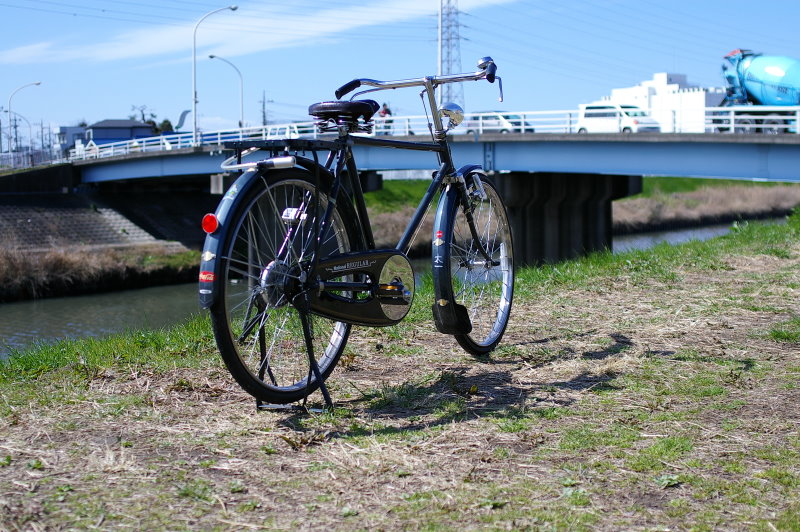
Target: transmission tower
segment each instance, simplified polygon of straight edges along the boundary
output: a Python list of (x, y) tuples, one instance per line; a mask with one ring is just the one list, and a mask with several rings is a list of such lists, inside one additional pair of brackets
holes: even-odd
[[(439, 25), (439, 75), (461, 73), (460, 40), (458, 14), (459, 13), (457, 0), (440, 0)], [(464, 108), (464, 98), (463, 89), (460, 82), (442, 85), (439, 95), (439, 105), (443, 102), (454, 102)]]

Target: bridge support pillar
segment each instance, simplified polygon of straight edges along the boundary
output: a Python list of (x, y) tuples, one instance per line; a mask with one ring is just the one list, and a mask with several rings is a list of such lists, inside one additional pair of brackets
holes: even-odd
[(515, 248), (515, 259), (518, 265), (530, 265), (556, 262), (604, 249), (610, 249), (612, 242), (612, 200), (641, 192), (641, 176), (528, 172), (512, 172), (495, 176), (495, 180), (509, 211)]

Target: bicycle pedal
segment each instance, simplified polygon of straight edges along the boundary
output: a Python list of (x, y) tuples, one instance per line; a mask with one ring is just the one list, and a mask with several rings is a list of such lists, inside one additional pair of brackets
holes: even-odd
[(469, 334), (472, 331), (472, 327), (467, 308), (460, 304), (443, 299), (434, 303), (432, 310), (435, 324), (438, 331), (444, 334), (463, 335)]

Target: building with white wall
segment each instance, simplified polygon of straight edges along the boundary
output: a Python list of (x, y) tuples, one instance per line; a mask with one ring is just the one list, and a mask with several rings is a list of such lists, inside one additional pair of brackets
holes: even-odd
[(604, 98), (619, 104), (634, 105), (651, 111), (652, 117), (660, 123), (662, 132), (695, 133), (705, 133), (705, 107), (718, 107), (725, 95), (725, 88), (704, 88), (689, 84), (686, 75), (670, 73), (655, 73), (652, 80), (643, 82), (633, 87), (613, 89), (610, 97)]

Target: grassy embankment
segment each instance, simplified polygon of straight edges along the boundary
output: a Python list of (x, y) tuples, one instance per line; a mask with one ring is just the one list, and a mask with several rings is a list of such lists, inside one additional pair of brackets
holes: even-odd
[(464, 354), (451, 338), (436, 334), (430, 317), (431, 291), (428, 281), (419, 289), (408, 321), (385, 329), (357, 328), (329, 385), (337, 405), (334, 413), (255, 412), (253, 401), (233, 384), (218, 356), (205, 317), (165, 331), (128, 333), (106, 339), (65, 342), (15, 355), (0, 371), (0, 530), (119, 528), (156, 530), (337, 529), (436, 530), (487, 529), (608, 530), (800, 530), (800, 407), (796, 400), (800, 366), (800, 212), (785, 225), (739, 224), (728, 237), (617, 255), (605, 254), (519, 272), (512, 319), (502, 346), (490, 358), (478, 360)]
[[(190, 252), (172, 254), (153, 248), (133, 248), (126, 250), (74, 250), (59, 248), (47, 253), (30, 254), (11, 248), (0, 247), (0, 302), (51, 296), (68, 295), (179, 282), (189, 282), (195, 280), (200, 253)], [(756, 184), (733, 181), (665, 178), (645, 178), (643, 195), (615, 202), (614, 220), (619, 230), (640, 230), (668, 225), (678, 226), (705, 223), (717, 220), (730, 221), (743, 214), (783, 213), (800, 202), (800, 186), (780, 186), (762, 183)], [(383, 190), (366, 194), (379, 247), (392, 246), (397, 242), (410, 216), (430, 182), (423, 180), (387, 181)], [(420, 234), (429, 236), (433, 220), (430, 214)], [(423, 252), (428, 251), (424, 236), (417, 241)]]
[(11, 248), (0, 247), (0, 303), (11, 301), (66, 295), (73, 295), (192, 281), (196, 280), (200, 255), (199, 251), (186, 251), (170, 253), (157, 246), (137, 246), (137, 247), (114, 249), (72, 250), (64, 247), (45, 252), (27, 252)]
[(617, 234), (625, 233), (698, 226), (716, 223), (727, 223), (743, 219), (768, 218), (787, 215), (795, 206), (800, 205), (800, 185), (726, 180), (679, 178), (644, 178), (642, 194), (614, 202), (613, 208), (614, 230)]
[[(616, 201), (612, 204), (615, 233), (625, 233), (677, 228), (763, 217), (783, 216), (800, 203), (800, 185), (712, 179), (670, 178), (645, 177), (643, 181), (643, 193)], [(398, 241), (401, 232), (430, 182), (423, 180), (401, 182), (391, 181), (385, 182), (385, 189), (367, 194), (367, 199), (372, 215), (376, 239), (386, 245), (392, 245)], [(432, 222), (430, 218), (420, 232), (424, 235), (430, 234)]]

